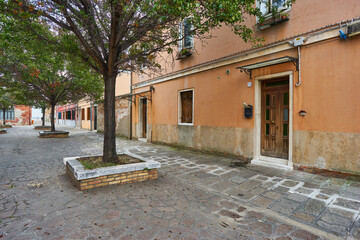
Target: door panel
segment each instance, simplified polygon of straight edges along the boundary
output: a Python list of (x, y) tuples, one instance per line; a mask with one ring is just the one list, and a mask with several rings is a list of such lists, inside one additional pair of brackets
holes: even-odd
[(261, 155), (272, 157), (289, 159), (288, 158), (289, 112), (289, 88), (288, 81), (283, 79), (277, 80), (267, 81), (262, 84), (262, 94), (261, 117)]

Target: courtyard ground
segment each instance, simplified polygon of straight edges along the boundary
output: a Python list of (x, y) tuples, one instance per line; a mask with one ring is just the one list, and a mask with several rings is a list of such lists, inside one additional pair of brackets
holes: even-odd
[(66, 139), (46, 139), (38, 138), (38, 132), (31, 127), (14, 127), (5, 134), (0, 136), (0, 239), (208, 239), (360, 239), (360, 182), (325, 177), (297, 171), (288, 172), (275, 169), (251, 165), (239, 166), (233, 158), (202, 153), (160, 145), (122, 139), (117, 139), (117, 148), (119, 152), (129, 152), (158, 161), (162, 164), (157, 180), (125, 185), (119, 185), (83, 191), (77, 190), (66, 174), (62, 159), (66, 157), (102, 154), (102, 134), (70, 128), (62, 128), (70, 131), (70, 137)]

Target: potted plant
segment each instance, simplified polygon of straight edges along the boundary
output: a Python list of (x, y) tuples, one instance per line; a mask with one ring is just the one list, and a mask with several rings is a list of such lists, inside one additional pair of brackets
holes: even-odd
[(192, 55), (191, 50), (188, 48), (185, 48), (181, 49), (179, 53), (178, 53), (176, 58), (177, 60), (185, 58)]

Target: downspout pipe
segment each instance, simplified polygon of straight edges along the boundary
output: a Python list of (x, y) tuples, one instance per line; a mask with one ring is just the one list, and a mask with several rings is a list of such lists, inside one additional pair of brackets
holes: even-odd
[(131, 69), (130, 76), (130, 98), (129, 96), (130, 103), (129, 101), (130, 107), (130, 130), (129, 135), (130, 141), (132, 138), (132, 87), (133, 77), (133, 73)]
[(299, 82), (295, 83), (296, 88), (297, 86), (298, 88), (301, 84), (301, 59), (300, 46), (298, 46), (298, 81)]

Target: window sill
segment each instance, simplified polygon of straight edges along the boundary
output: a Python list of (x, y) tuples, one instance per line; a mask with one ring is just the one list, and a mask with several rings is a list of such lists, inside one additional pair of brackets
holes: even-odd
[(282, 16), (280, 17), (273, 17), (267, 18), (263, 21), (265, 22), (259, 23), (257, 25), (259, 30), (263, 30), (269, 28), (269, 27), (277, 25), (290, 20), (288, 16)]
[(178, 60), (183, 59), (192, 55), (192, 48), (183, 48), (176, 56), (176, 60)]
[(195, 124), (191, 123), (178, 123), (178, 125), (179, 125), (182, 126), (180, 125), (187, 126), (192, 126)]

